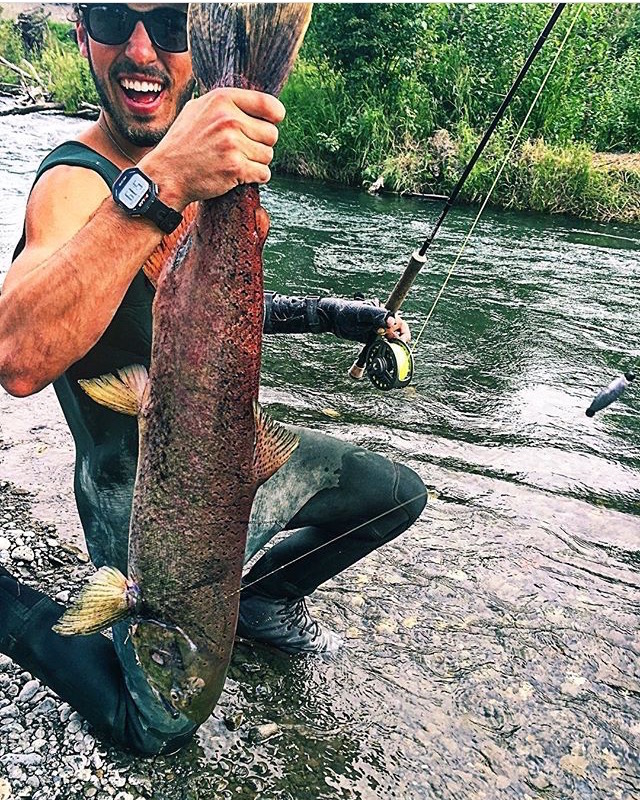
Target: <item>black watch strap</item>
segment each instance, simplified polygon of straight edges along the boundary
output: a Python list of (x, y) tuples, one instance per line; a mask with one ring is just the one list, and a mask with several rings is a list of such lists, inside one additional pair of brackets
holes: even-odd
[[(172, 233), (178, 226), (183, 218), (179, 212), (163, 203), (158, 197), (158, 188), (150, 178), (136, 166), (123, 170), (112, 185), (112, 195), (115, 202), (130, 216), (141, 216), (150, 220), (162, 231), (167, 234)], [(138, 185), (133, 187), (133, 196), (129, 194), (127, 188), (135, 184), (136, 176), (138, 177)], [(146, 192), (140, 196), (141, 187), (147, 186)]]
[(179, 225), (183, 219), (182, 214), (171, 208), (165, 204), (156, 197), (152, 203), (143, 215), (154, 223), (165, 233), (172, 233)]

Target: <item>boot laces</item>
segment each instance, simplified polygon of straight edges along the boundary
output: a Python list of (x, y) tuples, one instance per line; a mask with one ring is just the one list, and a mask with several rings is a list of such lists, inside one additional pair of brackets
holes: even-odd
[(317, 637), (319, 630), (319, 623), (311, 617), (306, 606), (304, 597), (285, 603), (278, 613), (284, 623), (285, 621), (288, 631), (297, 628), (300, 636), (307, 634), (312, 638)]

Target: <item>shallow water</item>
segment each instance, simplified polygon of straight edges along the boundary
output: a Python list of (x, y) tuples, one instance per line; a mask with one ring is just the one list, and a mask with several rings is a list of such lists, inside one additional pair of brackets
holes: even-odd
[[(239, 645), (222, 701), (192, 747), (174, 758), (132, 763), (132, 769), (152, 776), (160, 797), (287, 798), (294, 800), (397, 798), (640, 798), (640, 636), (637, 613), (640, 596), (640, 436), (638, 387), (632, 387), (616, 405), (588, 420), (583, 413), (597, 390), (637, 362), (640, 337), (637, 256), (640, 234), (634, 226), (587, 224), (568, 218), (487, 212), (416, 349), (414, 391), (382, 393), (345, 377), (357, 348), (328, 336), (269, 337), (264, 348), (263, 401), (273, 415), (370, 447), (416, 469), (433, 490), (431, 503), (413, 530), (318, 592), (316, 612), (347, 635), (348, 646), (334, 660), (294, 659)], [(273, 222), (264, 265), (268, 287), (286, 293), (387, 296), (413, 250), (425, 236), (440, 207), (416, 200), (374, 197), (339, 187), (277, 178), (263, 196)], [(71, 445), (49, 391), (23, 402), (1, 395), (3, 476), (39, 491), (38, 512), (78, 531), (71, 508)], [(0, 211), (1, 275), (19, 234), (26, 194), (35, 166), (51, 147), (87, 123), (36, 115), (2, 120)], [(406, 305), (406, 315), (416, 334), (474, 216), (471, 210), (452, 212)], [(280, 724), (280, 735), (260, 745), (247, 742), (247, 727), (271, 720)], [(246, 723), (235, 734), (225, 730), (223, 716), (242, 709)], [(341, 415), (333, 419), (322, 412), (329, 407)]]

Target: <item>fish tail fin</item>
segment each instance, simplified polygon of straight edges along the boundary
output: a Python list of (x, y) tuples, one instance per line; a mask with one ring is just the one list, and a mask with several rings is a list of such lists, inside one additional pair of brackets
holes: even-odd
[(53, 628), (56, 633), (66, 636), (91, 634), (108, 627), (131, 613), (137, 603), (140, 592), (136, 583), (128, 579), (116, 569), (111, 567), (102, 567), (95, 574), (81, 592), (76, 602), (65, 611)]
[(112, 374), (106, 374), (94, 379), (82, 379), (78, 381), (82, 389), (95, 401), (115, 411), (137, 417), (141, 407), (148, 380), (148, 373), (145, 367), (141, 365), (132, 365), (116, 371), (116, 375)]
[(223, 86), (235, 86), (263, 91), (278, 96), (290, 72), (310, 20), (312, 3), (256, 3), (227, 2), (221, 3), (190, 3), (189, 18), (190, 40), (194, 73), (206, 91)]
[(255, 476), (258, 484), (262, 484), (287, 462), (299, 444), (299, 437), (281, 424), (265, 414), (258, 402), (254, 400), (254, 415), (256, 426), (256, 438), (253, 467)]

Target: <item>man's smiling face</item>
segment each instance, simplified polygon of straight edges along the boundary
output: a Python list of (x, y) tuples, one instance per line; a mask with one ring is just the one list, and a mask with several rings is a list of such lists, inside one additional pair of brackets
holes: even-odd
[[(181, 109), (190, 98), (195, 84), (192, 73), (191, 58), (189, 51), (175, 53), (161, 49), (152, 40), (142, 20), (138, 20), (127, 41), (121, 44), (102, 44), (91, 37), (82, 18), (76, 25), (80, 51), (88, 60), (101, 103), (116, 130), (128, 141), (139, 147), (149, 147), (158, 143), (163, 137)], [(186, 14), (186, 4), (125, 4), (127, 8), (143, 13), (156, 9)], [(118, 6), (112, 5), (106, 13), (117, 13)]]

